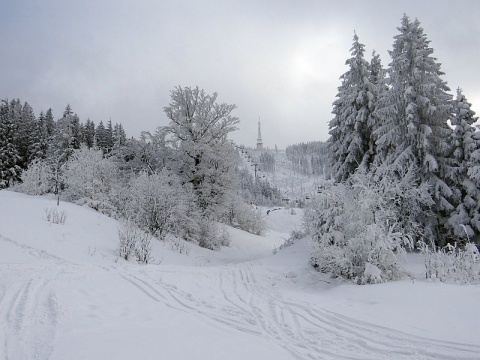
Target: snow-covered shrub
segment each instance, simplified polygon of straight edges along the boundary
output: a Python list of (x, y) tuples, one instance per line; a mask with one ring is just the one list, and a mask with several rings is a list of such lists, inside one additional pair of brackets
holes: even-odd
[(190, 251), (190, 247), (186, 241), (178, 237), (174, 236), (172, 236), (169, 240), (170, 248), (174, 251), (176, 251), (181, 254), (189, 255)]
[(207, 218), (203, 218), (199, 225), (199, 231), (197, 241), (198, 239), (199, 246), (212, 250), (216, 250), (222, 246), (229, 246), (230, 240), (228, 233), (225, 228), (221, 227), (218, 223)]
[(441, 249), (434, 246), (430, 246), (422, 242), (420, 247), (424, 258), (425, 269), (426, 271), (425, 275), (427, 279), (436, 279), (443, 282), (449, 282), (465, 284), (479, 282), (480, 280), (480, 256), (479, 251), (475, 244), (468, 242), (464, 247), (460, 248), (455, 244), (449, 244)]
[(152, 262), (151, 250), (152, 250), (150, 237), (149, 234), (144, 233), (137, 242), (136, 244), (135, 253), (137, 261), (142, 264), (147, 264)]
[(66, 220), (68, 216), (67, 211), (63, 210), (59, 212), (56, 208), (44, 208), (46, 219), (49, 222), (56, 224), (61, 224), (61, 225), (65, 224)]
[[(422, 210), (420, 203), (423, 199), (423, 188), (416, 188), (410, 183), (414, 177), (407, 173), (401, 182), (392, 181), (391, 174), (384, 172), (381, 179), (359, 172), (352, 176), (351, 183), (347, 184), (341, 183), (324, 190), (315, 198), (305, 212), (304, 221), (305, 231), (312, 237), (314, 247), (313, 264), (318, 270), (335, 276), (353, 280), (360, 284), (395, 279), (400, 277), (403, 271), (399, 263), (406, 249), (414, 244), (412, 239), (417, 235), (417, 227), (414, 219)], [(365, 269), (368, 262), (371, 271), (373, 265), (380, 270), (382, 274), (373, 276)], [(405, 199), (412, 195), (414, 199)]]
[(18, 186), (18, 190), (29, 195), (42, 195), (48, 193), (52, 190), (53, 186), (52, 177), (53, 176), (51, 168), (45, 161), (36, 159), (30, 163), (27, 170), (23, 171), (21, 177), (22, 183)]
[(141, 235), (141, 230), (136, 227), (128, 220), (123, 223), (121, 228), (118, 229), (119, 244), (118, 251), (118, 255), (125, 260), (129, 260), (135, 252), (135, 247), (137, 240)]
[(116, 186), (119, 173), (117, 166), (112, 160), (104, 157), (102, 150), (94, 149), (90, 149), (85, 146), (83, 146), (74, 152), (67, 162), (64, 169), (63, 178), (65, 186), (64, 196), (69, 200), (80, 200), (97, 210), (101, 210), (105, 209), (108, 211), (112, 207), (109, 201), (111, 189)]
[(146, 233), (134, 225), (130, 220), (126, 220), (118, 230), (119, 242), (118, 255), (128, 261), (133, 255), (139, 263), (147, 264), (151, 262), (151, 250), (150, 235)]
[(182, 184), (178, 176), (164, 169), (163, 171), (150, 174), (143, 172), (131, 179), (126, 194), (124, 216), (131, 219), (136, 225), (163, 240), (168, 232), (181, 236), (190, 241), (195, 239), (196, 227), (196, 221), (199, 216), (195, 209), (195, 197), (190, 187)]
[(305, 237), (306, 236), (305, 232), (299, 229), (294, 229), (290, 231), (290, 233), (288, 239), (286, 239), (284, 243), (279, 246), (279, 248), (275, 248), (273, 252), (274, 253), (275, 253), (284, 248), (292, 245), (299, 240)]
[(226, 223), (232, 226), (256, 235), (263, 235), (266, 230), (266, 223), (263, 215), (260, 210), (258, 210), (248, 205), (239, 199), (235, 198), (230, 202), (228, 210), (226, 214), (223, 219)]

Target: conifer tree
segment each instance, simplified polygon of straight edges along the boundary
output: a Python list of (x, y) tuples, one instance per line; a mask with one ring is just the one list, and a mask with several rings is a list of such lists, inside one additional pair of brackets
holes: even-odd
[(41, 159), (45, 159), (47, 156), (49, 146), (55, 125), (53, 117), (52, 110), (48, 109), (46, 113), (41, 110), (37, 123), (38, 145), (38, 157)]
[(105, 129), (105, 134), (106, 146), (107, 152), (110, 152), (112, 150), (114, 143), (114, 139), (112, 122), (110, 118)]
[(77, 144), (78, 134), (78, 129), (77, 124), (79, 123), (78, 119), (71, 109), (70, 105), (67, 105), (62, 117), (63, 118), (58, 119), (53, 130), (50, 143), (49, 151), (49, 155), (54, 156), (60, 159), (60, 162), (67, 160), (70, 155), (71, 155)]
[(38, 127), (36, 123), (36, 119), (32, 108), (26, 101), (21, 108), (19, 116), (15, 118), (16, 124), (16, 131), (15, 142), (18, 153), (21, 159), (21, 165), (22, 169), (26, 169), (30, 161), (39, 156), (39, 140)]
[(94, 122), (89, 119), (88, 118), (82, 130), (82, 143), (85, 144), (90, 150), (95, 144), (95, 126)]
[(370, 114), (367, 123), (371, 131), (368, 146), (368, 150), (365, 156), (365, 161), (367, 164), (371, 164), (375, 162), (376, 150), (376, 140), (375, 132), (379, 125), (378, 120), (375, 115), (375, 110), (378, 105), (378, 100), (383, 93), (388, 90), (386, 82), (386, 71), (383, 67), (381, 62), (380, 55), (373, 51), (369, 69), (369, 79), (373, 87), (371, 93), (373, 96), (372, 105), (373, 103), (373, 110)]
[(394, 37), (393, 49), (390, 53), (392, 61), (388, 70), (389, 78), (389, 90), (382, 94), (375, 115), (380, 124), (375, 133), (378, 139), (376, 143), (380, 161), (397, 169), (399, 174), (409, 169), (417, 174), (417, 185), (429, 184), (430, 188), (429, 194), (436, 204), (432, 206), (433, 216), (426, 216), (420, 220), (425, 229), (425, 237), (431, 241), (445, 244), (444, 224), (449, 213), (453, 208), (448, 199), (454, 194), (445, 181), (445, 172), (446, 158), (449, 152), (449, 138), (451, 131), (447, 123), (451, 115), (451, 96), (446, 93), (449, 89), (445, 81), (441, 79), (440, 65), (432, 55), (433, 51), (418, 20), (412, 21), (404, 14), (401, 25), (398, 29), (400, 33)]
[(0, 189), (8, 187), (14, 184), (20, 180), (21, 171), (20, 164), (21, 160), (14, 142), (15, 130), (15, 125), (11, 116), (10, 105), (7, 100), (3, 100), (0, 109)]
[(471, 239), (478, 238), (480, 233), (480, 179), (476, 173), (480, 167), (480, 159), (478, 155), (480, 151), (480, 133), (476, 132), (474, 124), (478, 119), (472, 109), (470, 104), (462, 93), (461, 89), (457, 89), (457, 94), (456, 98), (453, 102), (453, 116), (451, 120), (451, 124), (454, 128), (451, 137), (451, 143), (453, 147), (451, 152), (449, 178), (456, 191), (456, 208), (449, 219), (448, 224), (451, 228), (453, 235), (461, 239)]
[(53, 134), (54, 129), (55, 125), (55, 122), (52, 110), (50, 107), (46, 112), (45, 115), (45, 125), (48, 136), (52, 136)]
[(351, 50), (352, 57), (345, 62), (349, 67), (348, 71), (341, 76), (342, 83), (338, 90), (337, 98), (333, 104), (334, 108), (333, 113), (335, 117), (330, 121), (329, 128), (332, 162), (332, 172), (336, 182), (345, 181), (360, 166), (368, 168), (370, 159), (365, 156), (369, 149), (369, 141), (371, 137), (371, 131), (368, 120), (374, 108), (373, 104), (375, 87), (370, 81), (369, 64), (364, 58), (364, 45), (360, 43), (357, 35), (355, 33)]
[(108, 142), (106, 129), (103, 123), (103, 121), (100, 121), (100, 122), (96, 128), (95, 133), (95, 142), (97, 147), (103, 150), (104, 153), (106, 153), (108, 148)]
[(113, 130), (113, 140), (114, 146), (118, 148), (118, 147), (125, 146), (125, 145), (127, 141), (126, 134), (121, 123), (120, 124), (116, 123)]

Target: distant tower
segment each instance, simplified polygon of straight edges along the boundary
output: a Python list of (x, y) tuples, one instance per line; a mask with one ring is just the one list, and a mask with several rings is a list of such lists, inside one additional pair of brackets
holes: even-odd
[(263, 144), (261, 134), (261, 128), (260, 121), (259, 119), (258, 126), (258, 135), (256, 147), (257, 150), (263, 150)]

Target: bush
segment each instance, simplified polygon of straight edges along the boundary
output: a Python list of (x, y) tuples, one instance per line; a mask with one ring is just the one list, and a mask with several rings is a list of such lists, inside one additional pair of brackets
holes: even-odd
[(285, 241), (278, 249), (276, 247), (272, 253), (276, 253), (280, 250), (284, 248), (292, 245), (299, 240), (305, 237), (306, 236), (304, 231), (296, 229), (294, 229), (290, 231), (289, 237)]
[(480, 257), (478, 249), (475, 244), (469, 242), (462, 248), (457, 247), (457, 243), (448, 245), (442, 248), (437, 248), (434, 246), (430, 246), (421, 241), (420, 248), (424, 258), (424, 262), (426, 271), (424, 276), (428, 279), (438, 280), (444, 282), (451, 282), (465, 284), (478, 282), (480, 279)]
[(65, 224), (67, 217), (67, 213), (64, 209), (60, 212), (55, 208), (45, 208), (44, 211), (45, 211), (46, 219), (49, 222), (56, 224)]
[(125, 218), (130, 218), (136, 225), (162, 240), (163, 240), (168, 233), (178, 234), (191, 241), (196, 232), (195, 221), (198, 217), (195, 207), (195, 200), (194, 195), (190, 187), (181, 184), (180, 179), (174, 174), (165, 170), (150, 175), (144, 172), (132, 179), (128, 185), (130, 191), (126, 191), (125, 207), (123, 210)]
[(110, 197), (112, 190), (117, 184), (119, 176), (119, 172), (116, 164), (110, 159), (104, 157), (102, 150), (96, 149), (89, 149), (85, 146), (83, 146), (74, 152), (67, 162), (64, 169), (63, 178), (65, 187), (64, 196), (69, 200), (80, 200), (96, 210), (111, 213), (113, 207), (110, 203)]
[(254, 208), (246, 204), (240, 200), (235, 198), (230, 202), (229, 210), (223, 220), (228, 224), (232, 226), (256, 235), (263, 235), (266, 230), (266, 224), (265, 220), (261, 211)]
[(27, 170), (23, 171), (21, 177), (22, 183), (18, 186), (18, 190), (29, 195), (42, 195), (48, 193), (52, 191), (53, 185), (52, 179), (53, 175), (50, 166), (44, 161), (36, 159), (30, 163)]
[(216, 250), (222, 246), (228, 246), (230, 242), (230, 238), (228, 232), (225, 227), (220, 226), (217, 222), (212, 221), (206, 218), (204, 218), (200, 223), (199, 229), (198, 240), (199, 246), (212, 250)]
[[(399, 263), (405, 252), (405, 248), (413, 246), (413, 238), (418, 227), (412, 219), (422, 210), (419, 204), (425, 189), (413, 187), (413, 176), (406, 174), (402, 183), (394, 182), (387, 172), (379, 179), (360, 173), (355, 173), (350, 184), (337, 184), (322, 191), (305, 211), (304, 224), (306, 232), (312, 237), (314, 248), (312, 264), (320, 271), (339, 277), (350, 279), (360, 284), (391, 280), (401, 277), (404, 272)], [(400, 216), (398, 204), (408, 202), (408, 215)], [(404, 198), (415, 195), (414, 202)], [(376, 267), (380, 272), (373, 271)]]
[(129, 260), (133, 255), (137, 261), (144, 264), (148, 264), (152, 261), (151, 254), (151, 250), (150, 235), (137, 228), (130, 220), (126, 220), (118, 230), (119, 241), (118, 254), (122, 259)]

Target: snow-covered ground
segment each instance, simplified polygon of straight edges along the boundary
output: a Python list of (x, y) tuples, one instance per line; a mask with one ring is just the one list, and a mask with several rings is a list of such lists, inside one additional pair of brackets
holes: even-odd
[(480, 302), (480, 286), (461, 286), (425, 282), (422, 278), (421, 258), (411, 255), (408, 267), (417, 278), (377, 285), (360, 286), (335, 281), (313, 271), (308, 265), (309, 249), (304, 241), (272, 254), (272, 250), (280, 245), (290, 230), (301, 223), (300, 211), (293, 215), (286, 209), (271, 212), (267, 219), (270, 231), (264, 238), (230, 228), (232, 245), (219, 251), (209, 251), (187, 243), (188, 255), (172, 251), (174, 245), (154, 241), (153, 254), (156, 264), (140, 265), (120, 259), (116, 256), (118, 222), (87, 208), (65, 203), (60, 204), (59, 211), (66, 211), (68, 217), (64, 225), (50, 223), (45, 218), (45, 209), (56, 207), (55, 200), (42, 197), (32, 197), (7, 191), (0, 191), (0, 359), (102, 359), (263, 359), (480, 359), (480, 323), (477, 312)]

